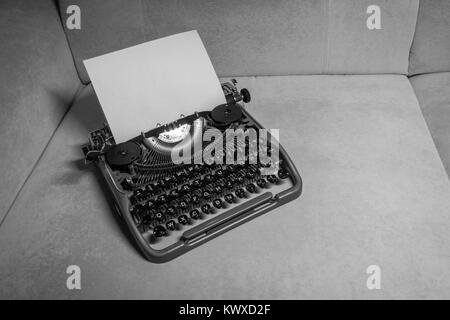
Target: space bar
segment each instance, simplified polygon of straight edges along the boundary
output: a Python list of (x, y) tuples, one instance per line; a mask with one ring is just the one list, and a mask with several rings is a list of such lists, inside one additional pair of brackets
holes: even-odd
[(189, 240), (197, 236), (205, 233), (212, 228), (217, 226), (242, 214), (243, 212), (248, 211), (266, 202), (272, 198), (272, 192), (267, 192), (259, 196), (239, 205), (220, 215), (184, 232), (182, 236), (182, 240)]

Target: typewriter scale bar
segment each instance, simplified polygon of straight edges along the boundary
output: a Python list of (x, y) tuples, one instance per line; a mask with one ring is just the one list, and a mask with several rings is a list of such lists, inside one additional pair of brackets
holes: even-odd
[[(178, 152), (180, 146), (191, 148), (207, 129), (217, 129), (223, 136), (226, 142), (227, 129), (260, 129), (264, 128), (243, 108), (239, 101), (250, 102), (249, 90), (243, 89), (239, 92), (235, 86), (235, 82), (221, 84), (228, 104), (215, 107), (212, 111), (198, 112), (169, 124), (153, 129), (122, 144), (116, 145), (108, 126), (90, 133), (90, 143), (83, 147), (86, 160), (95, 162), (106, 181), (113, 196), (116, 210), (144, 255), (150, 261), (159, 263), (168, 261), (256, 217), (288, 202), (298, 197), (302, 190), (302, 180), (291, 160), (281, 145), (275, 144), (279, 154), (278, 168), (270, 175), (263, 175), (261, 170), (274, 163), (265, 163), (252, 161), (249, 152), (249, 141), (232, 140), (234, 147), (225, 146), (223, 155), (230, 151), (236, 156), (237, 149), (246, 150), (245, 164), (214, 164), (198, 163), (198, 150), (193, 152), (191, 162), (183, 164), (175, 164), (172, 160), (173, 151)], [(215, 139), (201, 148), (200, 154), (214, 143)], [(275, 150), (270, 142), (270, 150)], [(181, 138), (189, 132), (186, 139)]]

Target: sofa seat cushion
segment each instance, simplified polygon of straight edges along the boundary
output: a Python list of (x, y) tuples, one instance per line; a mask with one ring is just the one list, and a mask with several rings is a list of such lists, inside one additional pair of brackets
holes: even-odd
[[(209, 299), (266, 298), (450, 298), (450, 258), (448, 254), (450, 219), (450, 185), (409, 82), (404, 76), (373, 75), (369, 76), (303, 76), (238, 78), (241, 87), (248, 87), (255, 98), (247, 109), (268, 128), (279, 128), (281, 142), (297, 166), (304, 180), (304, 194), (296, 200), (235, 229), (168, 263), (152, 264), (143, 259), (126, 237), (114, 217), (105, 188), (93, 166), (84, 166), (80, 146), (87, 141), (87, 132), (102, 125), (103, 117), (91, 86), (87, 87), (64, 120), (0, 230), (0, 298), (205, 298)], [(77, 264), (81, 269), (81, 290), (66, 290), (66, 267)], [(366, 268), (377, 264), (382, 270), (381, 290), (368, 290)]]
[(450, 177), (450, 72), (442, 72), (415, 76), (410, 79), (426, 121), (443, 163)]

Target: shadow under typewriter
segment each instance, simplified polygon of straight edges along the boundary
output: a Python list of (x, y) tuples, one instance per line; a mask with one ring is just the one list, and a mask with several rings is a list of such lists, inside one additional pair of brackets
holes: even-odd
[[(238, 138), (235, 133), (256, 132), (256, 142), (262, 142), (258, 129), (264, 129), (243, 108), (241, 101), (249, 102), (250, 96), (247, 90), (238, 91), (234, 82), (221, 84), (227, 103), (216, 107), (211, 111), (199, 112), (144, 133), (124, 143), (116, 144), (107, 126), (90, 134), (90, 143), (83, 148), (87, 160), (94, 161), (105, 179), (114, 198), (114, 206), (146, 258), (154, 262), (164, 262), (172, 259), (235, 227), (298, 197), (302, 189), (302, 181), (290, 158), (276, 140), (271, 138), (256, 149), (258, 153), (252, 152), (251, 145), (254, 141), (247, 134)], [(267, 169), (276, 167), (274, 172), (267, 174)], [(210, 155), (209, 161), (205, 161), (205, 154)], [(261, 156), (260, 150), (265, 150), (265, 157)], [(206, 137), (212, 131), (215, 135)], [(275, 152), (278, 156), (272, 159)]]

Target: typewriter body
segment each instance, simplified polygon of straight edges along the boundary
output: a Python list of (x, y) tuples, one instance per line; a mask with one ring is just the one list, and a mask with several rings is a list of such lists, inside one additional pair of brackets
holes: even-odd
[[(86, 160), (95, 163), (106, 181), (114, 200), (114, 206), (120, 218), (128, 229), (146, 259), (158, 263), (168, 261), (256, 217), (298, 197), (302, 190), (302, 180), (290, 158), (274, 138), (268, 133), (265, 144), (259, 145), (257, 150), (267, 149), (266, 157), (251, 152), (249, 144), (255, 142), (246, 135), (249, 129), (256, 133), (256, 141), (261, 143), (260, 131), (262, 127), (244, 108), (244, 103), (250, 102), (250, 94), (247, 89), (237, 90), (236, 80), (221, 84), (227, 102), (208, 111), (198, 112), (188, 116), (184, 116), (170, 124), (159, 126), (124, 143), (116, 144), (108, 126), (89, 133), (89, 143), (82, 147)], [(244, 139), (233, 136), (230, 143), (229, 135), (236, 132), (244, 133)], [(213, 129), (214, 137), (205, 140), (206, 132)], [(221, 134), (223, 141), (216, 136)], [(276, 151), (277, 157), (271, 157)]]

